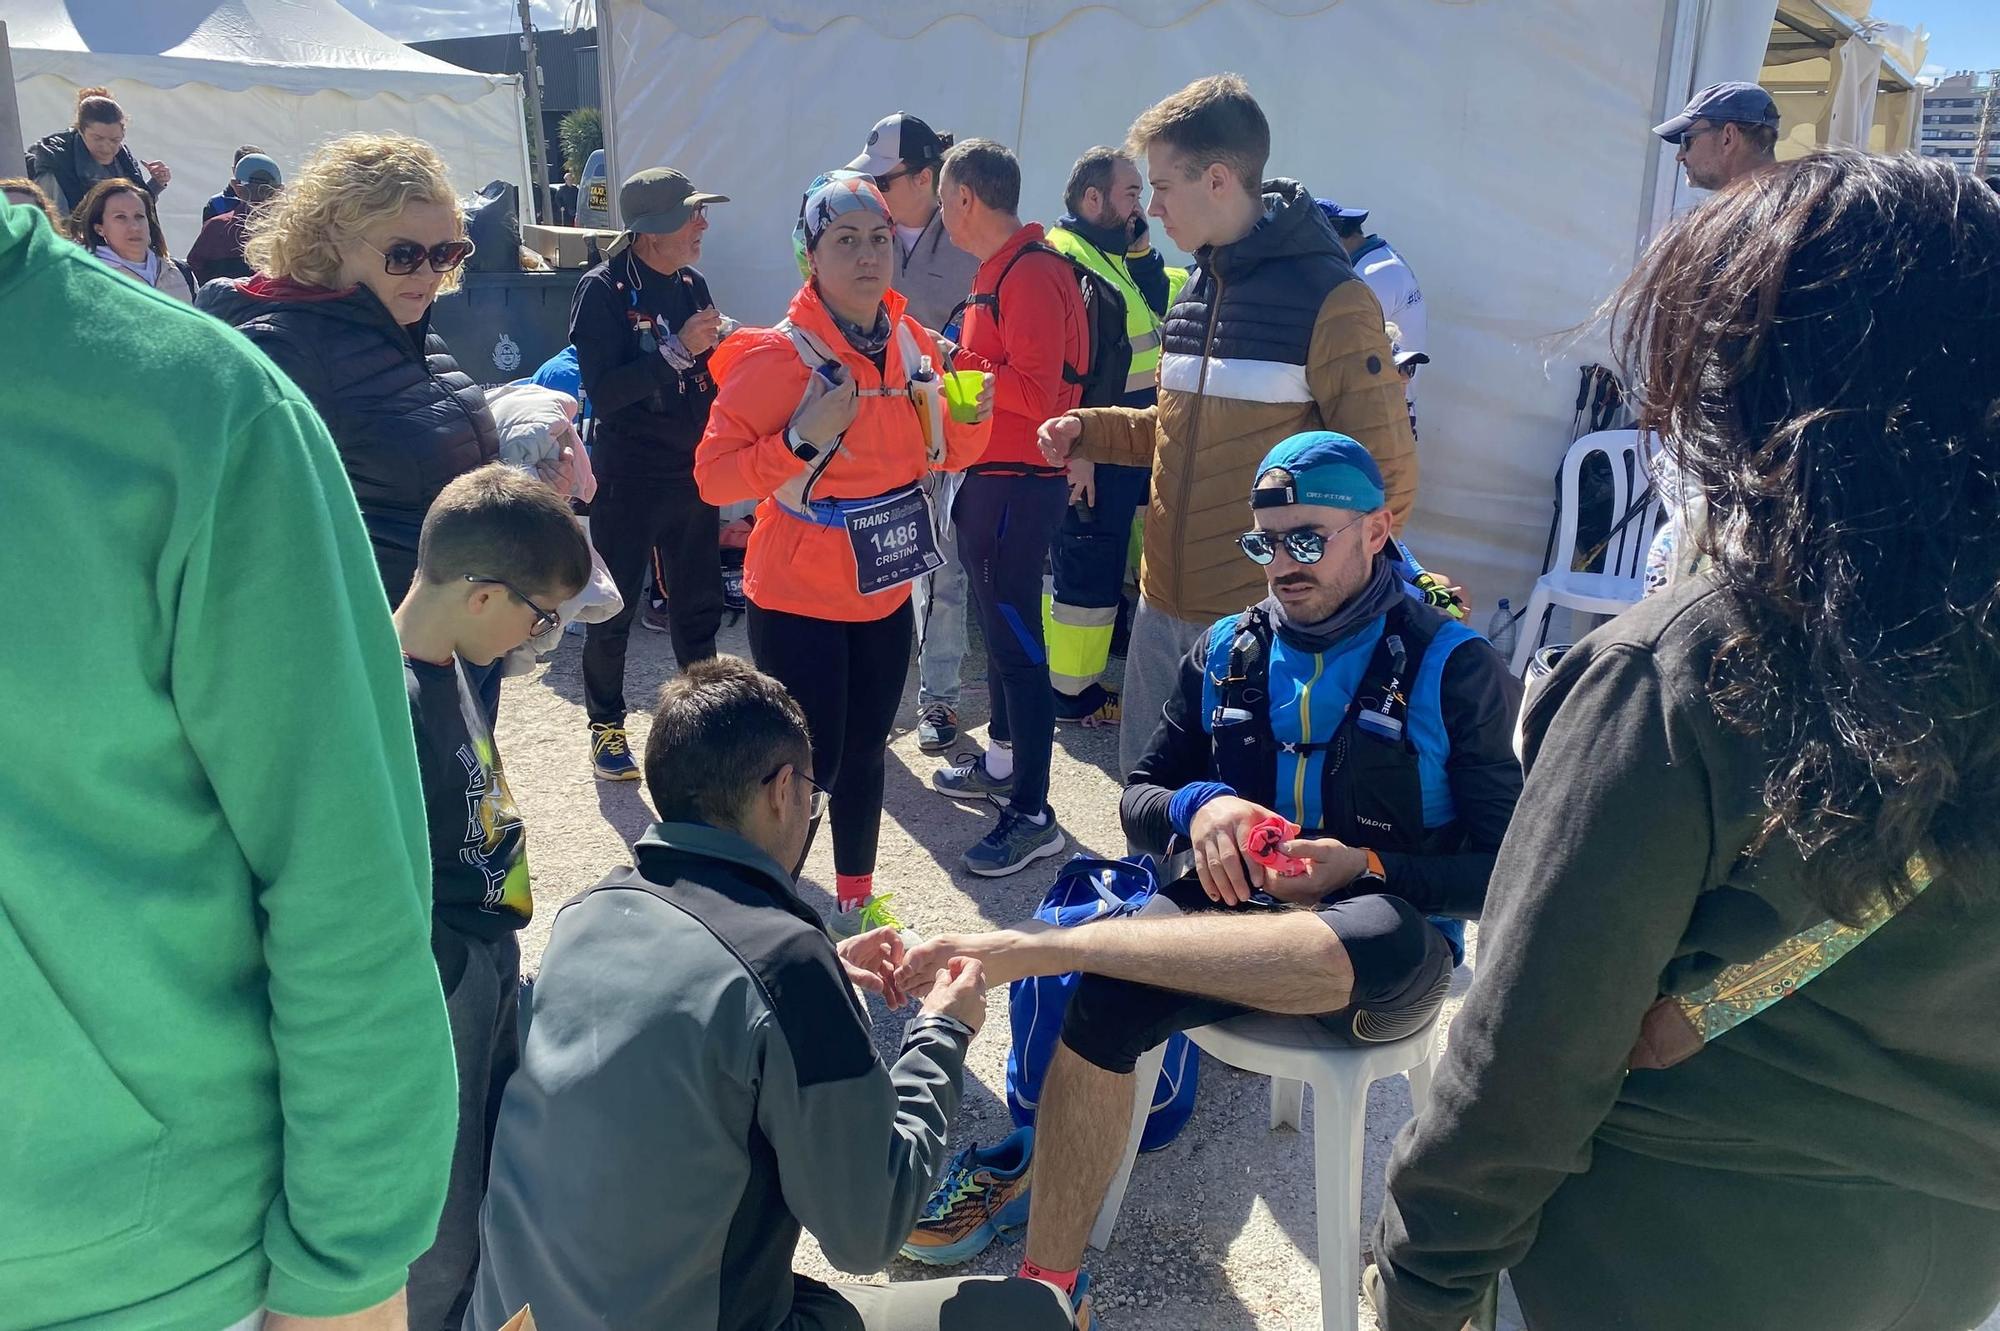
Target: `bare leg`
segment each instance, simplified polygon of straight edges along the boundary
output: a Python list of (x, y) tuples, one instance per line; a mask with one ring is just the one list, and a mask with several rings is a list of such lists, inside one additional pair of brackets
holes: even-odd
[(1036, 1127), (1035, 1161), (1026, 1252), (1029, 1262), (1054, 1271), (1073, 1270), (1080, 1265), (1088, 1237), (1127, 1141), (1135, 1093), (1133, 1074), (1112, 1072), (1091, 1064), (1058, 1040), (1045, 1078)]
[(1062, 929), (1034, 922), (982, 935), (942, 936), (921, 948), (923, 966), (953, 955), (977, 956), (983, 961), (989, 986), (1028, 976), (1082, 971), (1218, 999), (1274, 1013), (1317, 1014), (1338, 1011), (1351, 1003), (1354, 970), (1337, 933), (1309, 910), (1239, 912), (1206, 911), (1196, 914), (1097, 921), (1086, 928)]

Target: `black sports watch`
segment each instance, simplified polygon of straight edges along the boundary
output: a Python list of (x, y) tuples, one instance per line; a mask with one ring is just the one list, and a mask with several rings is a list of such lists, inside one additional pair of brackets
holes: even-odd
[(793, 455), (806, 462), (813, 462), (827, 450), (821, 446), (813, 443), (802, 436), (795, 427), (788, 427), (785, 436), (786, 443)]

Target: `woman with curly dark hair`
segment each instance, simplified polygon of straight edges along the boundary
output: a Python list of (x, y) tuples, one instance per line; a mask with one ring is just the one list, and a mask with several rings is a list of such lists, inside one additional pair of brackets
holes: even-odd
[(1964, 1331), (2000, 1302), (2000, 590), (2000, 197), (1943, 165), (1841, 151), (1807, 156), (1721, 191), (1662, 236), (1614, 304), (1643, 426), (1659, 433), (1704, 518), (1689, 532), (1705, 567), (1582, 641), (1527, 704), (1525, 792), (1494, 871), (1473, 982), (1427, 1111), (1397, 1143), (1369, 1283), (1388, 1331), (1457, 1331), (1504, 1267), (1535, 1330), (1809, 1328), (1820, 1331)]

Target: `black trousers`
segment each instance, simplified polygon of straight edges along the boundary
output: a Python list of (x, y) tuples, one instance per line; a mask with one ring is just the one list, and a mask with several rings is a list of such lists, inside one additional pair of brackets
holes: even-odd
[(2000, 1213), (1862, 1180), (1746, 1174), (1669, 1162), (1597, 1142), (1587, 1171), (1567, 1179), (1544, 1208), (1531, 1249), (1511, 1270), (1514, 1286), (1530, 1331), (1713, 1331), (1720, 1327), (1782, 1331), (1964, 1331), (1987, 1316), (2000, 1298)]
[[(1354, 974), (1351, 1004), (1316, 1019), (1351, 1044), (1382, 1043), (1406, 1037), (1423, 1028), (1441, 1008), (1449, 988), (1453, 963), (1449, 944), (1410, 903), (1384, 895), (1364, 895), (1326, 903), (1314, 912), (1342, 940)], [(1250, 1011), (1241, 1004), (1086, 972), (1076, 986), (1067, 1009), (1060, 1039), (1084, 1060), (1111, 1072), (1130, 1073), (1141, 1055), (1174, 1034)], [(1208, 898), (1191, 875), (1166, 886), (1161, 892), (1187, 913), (1226, 911)], [(1242, 910), (1282, 909), (1252, 905)]]
[(601, 481), (591, 505), (590, 530), (592, 544), (606, 564), (624, 604), (618, 616), (588, 626), (582, 664), (588, 717), (592, 724), (623, 724), (627, 709), (622, 685), (631, 622), (642, 607), (651, 551), (657, 546), (664, 560), (670, 592), (668, 611), (674, 655), (682, 669), (716, 654), (715, 641), (723, 613), (718, 510), (703, 501), (690, 477), (684, 481), (609, 479)]
[(1067, 483), (1063, 476), (1002, 476), (975, 474), (966, 477), (954, 506), (957, 541), (973, 607), (985, 642), (991, 710), (989, 732), (994, 740), (1011, 743), (1014, 751), (1012, 809), (1032, 816), (1046, 809), (1056, 715), (1042, 620), (1043, 575), (1052, 545), (1066, 509)]
[(907, 599), (895, 612), (875, 621), (848, 622), (813, 618), (748, 606), (747, 627), (753, 660), (759, 669), (779, 680), (800, 704), (810, 731), (815, 780), (829, 791), (835, 870), (841, 874), (870, 874), (875, 866), (884, 791), (887, 743), (907, 677), (914, 638), (914, 615)]

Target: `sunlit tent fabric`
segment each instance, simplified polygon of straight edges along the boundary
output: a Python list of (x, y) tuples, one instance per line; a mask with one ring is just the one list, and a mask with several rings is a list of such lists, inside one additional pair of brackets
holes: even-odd
[(169, 163), (175, 179), (160, 201), (170, 247), (180, 254), (192, 243), (205, 201), (228, 180), (235, 147), (256, 143), (292, 173), (311, 145), (354, 130), (399, 131), (420, 135), (441, 149), (459, 191), (469, 194), (493, 179), (527, 180), (527, 158), (519, 79), (461, 70), (390, 39), (331, 0), (0, 0), (0, 20), (7, 24), (23, 130), (30, 142), (72, 123), (76, 87), (107, 85), (129, 114), (134, 152)]
[(612, 176), (666, 164), (735, 201), (712, 211), (702, 266), (722, 306), (740, 319), (773, 321), (797, 282), (789, 241), (801, 191), (817, 172), (852, 159), (874, 120), (903, 108), (960, 137), (989, 136), (1014, 146), (1023, 158), (1025, 216), (1053, 221), (1072, 161), (1094, 143), (1117, 143), (1137, 113), (1158, 97), (1201, 75), (1229, 69), (1246, 76), (1274, 124), (1271, 172), (1298, 178), (1316, 193), (1374, 209), (1369, 225), (1391, 240), (1418, 273), (1429, 312), (1432, 364), (1420, 395), (1422, 483), (1411, 539), (1421, 558), (1473, 587), (1486, 614), (1501, 595), (1522, 600), (1538, 568), (1549, 523), (1552, 478), (1567, 441), (1579, 365), (1604, 358), (1602, 339), (1575, 335), (1678, 199), (1671, 153), (1648, 133), (1707, 82), (1757, 77), (1772, 23), (1774, 0), (1340, 0), (1008, 0), (597, 0)]

